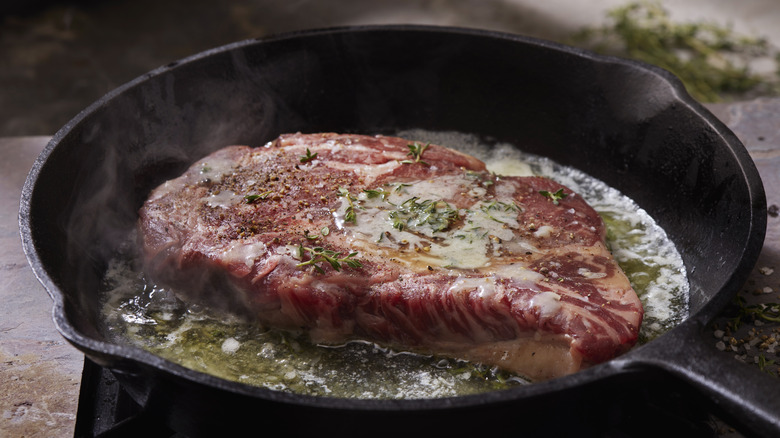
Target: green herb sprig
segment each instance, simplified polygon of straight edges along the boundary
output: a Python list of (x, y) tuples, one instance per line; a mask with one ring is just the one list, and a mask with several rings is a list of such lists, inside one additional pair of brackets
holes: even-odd
[(734, 300), (734, 301), (738, 308), (738, 314), (730, 321), (733, 327), (738, 328), (744, 319), (747, 318), (753, 320), (759, 319), (771, 323), (780, 323), (780, 303), (763, 303), (748, 305), (744, 297), (737, 295)]
[(309, 240), (316, 240), (322, 237), (327, 237), (330, 233), (330, 229), (326, 226), (321, 229), (319, 234), (310, 234), (310, 230), (305, 230), (304, 233), (304, 237)]
[(411, 185), (412, 184), (404, 183), (398, 183), (393, 192), (400, 193), (404, 192), (406, 187), (410, 187)]
[(313, 155), (309, 149), (310, 148), (306, 148), (306, 154), (301, 156), (300, 157), (300, 162), (302, 163), (306, 163), (317, 158), (318, 154), (319, 153), (314, 153)]
[(771, 52), (767, 39), (738, 35), (730, 27), (706, 22), (675, 23), (660, 1), (639, 0), (608, 11), (606, 25), (582, 30), (574, 35), (572, 43), (602, 53), (631, 58), (657, 65), (670, 71), (679, 77), (694, 98), (704, 102), (718, 102), (732, 95), (754, 91), (777, 94), (777, 77), (751, 72), (751, 62), (768, 56)]
[(455, 221), (459, 219), (458, 211), (444, 201), (424, 200), (419, 200), (419, 197), (412, 197), (400, 204), (396, 210), (390, 212), (389, 216), (393, 223), (393, 227), (401, 231), (409, 228), (418, 227), (426, 225), (431, 227), (434, 232), (444, 231)]
[(426, 166), (430, 165), (422, 160), (422, 156), (425, 151), (430, 145), (430, 143), (423, 144), (416, 142), (412, 144), (407, 144), (409, 151), (407, 155), (413, 158), (410, 160), (404, 160), (400, 162), (403, 164), (409, 164), (420, 163)]
[(506, 223), (503, 221), (498, 219), (491, 214), (492, 211), (505, 212), (519, 212), (520, 209), (514, 201), (510, 202), (496, 201), (491, 202), (487, 203), (480, 206), (480, 210), (487, 215), (489, 219), (499, 223)]
[(758, 360), (757, 365), (761, 371), (773, 376), (777, 375), (770, 369), (770, 365), (775, 365), (775, 360), (769, 360), (762, 354), (757, 355)]
[(344, 218), (346, 222), (356, 223), (356, 215), (354, 203), (357, 199), (355, 196), (350, 193), (347, 189), (343, 188), (339, 188), (337, 193), (339, 197), (343, 197), (348, 201), (348, 205), (345, 211), (345, 216)]
[(353, 251), (344, 257), (339, 257), (341, 253), (326, 249), (322, 247), (316, 247), (310, 248), (299, 245), (298, 251), (300, 259), (304, 259), (308, 252), (309, 259), (295, 265), (298, 267), (312, 266), (314, 270), (324, 275), (325, 271), (319, 264), (325, 263), (329, 264), (335, 271), (341, 271), (342, 264), (346, 264), (349, 268), (357, 269), (362, 267), (362, 263), (354, 258), (358, 253)]
[(559, 201), (567, 197), (569, 195), (565, 193), (562, 188), (555, 192), (551, 192), (544, 190), (539, 191), (539, 193), (548, 198), (552, 201), (554, 205), (559, 205)]
[(369, 199), (380, 198), (384, 201), (388, 197), (390, 193), (383, 189), (379, 188), (377, 189), (364, 189), (363, 191)]
[(255, 194), (249, 195), (244, 196), (244, 199), (247, 204), (250, 204), (255, 202), (259, 200), (263, 200), (270, 196), (273, 192), (274, 191), (267, 191), (259, 194)]

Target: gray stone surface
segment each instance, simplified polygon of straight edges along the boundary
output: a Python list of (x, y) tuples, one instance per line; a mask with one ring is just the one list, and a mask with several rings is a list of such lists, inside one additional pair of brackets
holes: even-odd
[(54, 437), (73, 436), (80, 380), (84, 356), (64, 340), (55, 329), (51, 313), (52, 301), (34, 275), (23, 254), (18, 224), (19, 202), (23, 183), (35, 159), (48, 141), (49, 137), (20, 137), (16, 138), (0, 138), (0, 197), (0, 437)]

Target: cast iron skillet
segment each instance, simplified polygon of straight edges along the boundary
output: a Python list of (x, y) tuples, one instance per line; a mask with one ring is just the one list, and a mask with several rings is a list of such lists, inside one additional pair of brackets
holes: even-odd
[[(20, 224), (24, 248), (32, 268), (54, 301), (54, 321), (64, 337), (97, 363), (110, 369), (133, 397), (182, 432), (193, 436), (281, 426), (293, 436), (329, 433), (380, 435), (419, 433), (453, 434), (530, 431), (556, 433), (573, 424), (609, 428), (619, 419), (639, 418), (638, 432), (653, 430), (654, 417), (632, 410), (636, 401), (653, 392), (676, 391), (691, 392), (695, 404), (709, 399), (729, 420), (751, 434), (780, 434), (780, 385), (715, 350), (711, 339), (703, 339), (702, 329), (731, 299), (749, 275), (760, 251), (766, 226), (766, 204), (762, 185), (753, 163), (735, 135), (688, 95), (675, 77), (659, 69), (530, 38), (477, 30), (416, 26), (383, 26), (317, 30), (231, 44), (161, 67), (113, 91), (79, 114), (55, 135), (33, 167), (22, 193)], [(614, 360), (567, 377), (513, 389), (466, 397), (404, 401), (381, 400), (365, 401), (294, 395), (238, 384), (190, 371), (146, 352), (109, 342), (101, 333), (96, 292), (107, 260), (135, 220), (137, 209), (152, 187), (180, 172), (199, 157), (228, 144), (261, 145), (281, 133), (326, 131), (375, 134), (414, 128), (471, 133), (488, 142), (506, 142), (583, 170), (624, 192), (655, 217), (681, 250), (691, 283), (690, 317), (670, 332)], [(623, 406), (606, 409), (611, 398)]]

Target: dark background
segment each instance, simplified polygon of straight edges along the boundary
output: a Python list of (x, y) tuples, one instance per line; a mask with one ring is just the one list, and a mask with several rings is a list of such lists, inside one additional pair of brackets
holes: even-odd
[(551, 17), (513, 2), (486, 2), (479, 0), (246, 0), (225, 1), (204, 0), (13, 0), (0, 3), (0, 136), (52, 135), (80, 111), (109, 91), (155, 68), (204, 50), (236, 41), (301, 29), (361, 24), (413, 23), (477, 27), (556, 39), (562, 38), (572, 31)]

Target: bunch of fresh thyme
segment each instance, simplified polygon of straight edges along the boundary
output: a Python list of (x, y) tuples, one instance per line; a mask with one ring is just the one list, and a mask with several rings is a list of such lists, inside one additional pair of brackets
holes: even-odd
[[(675, 23), (670, 19), (668, 11), (657, 1), (640, 1), (608, 11), (609, 23), (601, 27), (589, 27), (575, 34), (570, 42), (602, 53), (630, 58), (653, 64), (668, 70), (680, 78), (691, 95), (702, 102), (717, 102), (730, 96), (753, 92), (774, 95), (778, 94), (778, 77), (763, 76), (751, 71), (751, 61), (771, 57), (772, 49), (765, 39), (736, 35), (730, 27), (709, 23)], [(776, 66), (780, 61), (776, 57), (774, 61)]]

